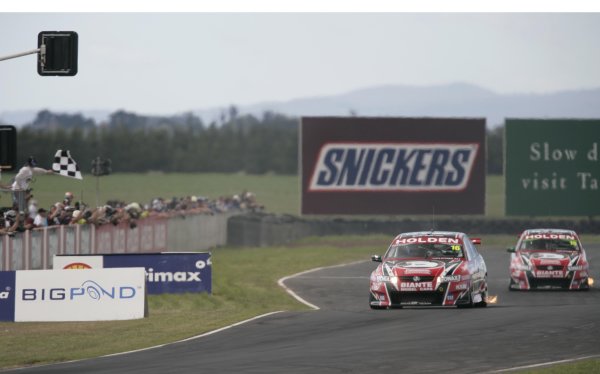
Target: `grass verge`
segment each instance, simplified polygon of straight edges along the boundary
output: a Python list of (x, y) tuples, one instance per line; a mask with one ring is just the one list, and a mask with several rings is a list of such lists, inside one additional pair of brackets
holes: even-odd
[(548, 367), (531, 370), (522, 371), (523, 373), (534, 374), (587, 374), (600, 373), (600, 359), (590, 359), (586, 360), (583, 360), (575, 363), (561, 364)]

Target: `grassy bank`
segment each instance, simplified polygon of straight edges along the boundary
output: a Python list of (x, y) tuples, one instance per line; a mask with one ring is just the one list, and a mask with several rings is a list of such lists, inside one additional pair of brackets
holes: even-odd
[[(155, 197), (167, 198), (188, 196), (192, 195), (208, 197), (214, 199), (223, 196), (238, 194), (245, 190), (253, 192), (257, 195), (258, 203), (264, 204), (269, 212), (295, 214), (299, 212), (299, 184), (297, 176), (206, 173), (118, 173), (97, 178), (88, 174), (84, 176), (83, 180), (78, 180), (52, 175), (37, 176), (31, 185), (35, 199), (39, 202), (39, 206), (48, 208), (56, 202), (62, 200), (65, 192), (69, 191), (75, 193), (75, 200), (81, 200), (92, 206), (96, 206), (96, 199), (101, 206), (108, 200), (119, 200), (130, 202), (148, 203)], [(0, 200), (0, 205), (7, 206), (11, 204), (11, 198), (9, 194), (3, 193)], [(13, 175), (3, 172), (1, 183), (7, 184)]]
[[(300, 179), (294, 175), (260, 175), (209, 173), (195, 173), (191, 174), (175, 173), (118, 173), (97, 178), (87, 174), (82, 181), (58, 176), (37, 176), (31, 185), (35, 199), (39, 202), (39, 206), (48, 208), (57, 201), (61, 201), (66, 191), (74, 192), (76, 200), (82, 200), (89, 205), (103, 204), (108, 200), (119, 200), (130, 202), (148, 203), (154, 197), (172, 198), (192, 195), (205, 196), (213, 199), (223, 195), (239, 194), (244, 190), (254, 192), (260, 204), (264, 204), (268, 212), (297, 215), (300, 211)], [(504, 180), (502, 176), (487, 176), (486, 206), (487, 216), (495, 217), (504, 216)], [(11, 204), (10, 194), (3, 193), (0, 197), (0, 205), (7, 206)], [(3, 173), (1, 182), (7, 184), (14, 174)]]

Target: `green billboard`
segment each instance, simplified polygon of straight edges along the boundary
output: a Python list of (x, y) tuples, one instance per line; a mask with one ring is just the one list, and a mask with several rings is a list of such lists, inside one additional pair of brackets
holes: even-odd
[(505, 125), (505, 171), (506, 215), (543, 216), (591, 216), (600, 215), (600, 120), (554, 119), (507, 119)]

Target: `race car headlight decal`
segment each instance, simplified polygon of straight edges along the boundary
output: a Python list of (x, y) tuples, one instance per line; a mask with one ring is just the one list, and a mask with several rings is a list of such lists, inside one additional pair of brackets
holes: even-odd
[(398, 278), (395, 276), (389, 276), (379, 275), (381, 276), (377, 276), (377, 281), (380, 282), (387, 282), (396, 283), (398, 282)]
[(580, 266), (568, 266), (568, 271), (579, 271), (583, 270), (583, 266), (579, 265)]
[(515, 266), (514, 264), (514, 269), (518, 271), (531, 271), (531, 266), (526, 265), (522, 264), (516, 264)]
[(457, 282), (461, 281), (461, 276), (459, 275), (451, 275), (449, 276), (441, 276), (439, 280), (440, 283), (451, 282)]

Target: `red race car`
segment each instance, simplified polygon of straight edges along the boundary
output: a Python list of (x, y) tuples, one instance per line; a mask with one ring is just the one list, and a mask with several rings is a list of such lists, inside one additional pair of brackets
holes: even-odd
[(532, 229), (522, 232), (515, 248), (508, 248), (507, 251), (511, 253), (509, 290), (548, 289), (589, 290), (588, 264), (585, 251), (576, 233), (572, 230), (556, 229)]
[(464, 307), (479, 306), (483, 307), (487, 305), (487, 269), (483, 258), (473, 244), (481, 244), (480, 239), (470, 239), (465, 233), (455, 232), (431, 231), (404, 233), (396, 236), (383, 257), (376, 255), (372, 256), (372, 261), (381, 263), (370, 275), (370, 307), (374, 309), (397, 308), (405, 306), (435, 305)]

